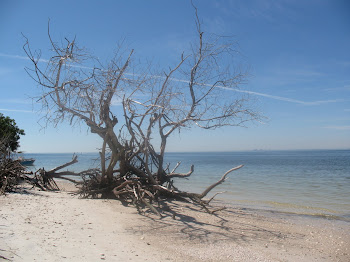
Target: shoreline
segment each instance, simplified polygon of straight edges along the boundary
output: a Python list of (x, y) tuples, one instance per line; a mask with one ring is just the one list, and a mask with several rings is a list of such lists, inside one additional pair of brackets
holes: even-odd
[(215, 215), (209, 215), (193, 205), (175, 201), (164, 203), (164, 210), (162, 219), (147, 211), (142, 215), (138, 214), (136, 208), (123, 206), (118, 200), (81, 199), (71, 194), (72, 184), (59, 181), (62, 192), (45, 192), (23, 188), (22, 193), (13, 193), (0, 197), (0, 255), (15, 261), (90, 261), (106, 260), (111, 261), (278, 261), (350, 261), (350, 231), (349, 224), (342, 221), (283, 215), (245, 208), (230, 208)]
[[(209, 153), (169, 153), (166, 162), (171, 163), (171, 167), (178, 162), (182, 163), (177, 171), (186, 173), (191, 165), (195, 164), (195, 170), (188, 180), (174, 178), (175, 185), (181, 190), (200, 193), (209, 185), (217, 181), (228, 169), (240, 164), (245, 164), (245, 167), (230, 175), (228, 180), (217, 188), (217, 191), (225, 191), (225, 194), (217, 196), (217, 199), (234, 204), (234, 206), (245, 206), (260, 209), (286, 211), (288, 212), (339, 216), (350, 220), (350, 204), (348, 194), (350, 188), (349, 171), (349, 151), (342, 151), (336, 150), (332, 152), (321, 150), (307, 152), (303, 151), (292, 151), (288, 150), (283, 153), (261, 152), (249, 153), (243, 152)], [(35, 158), (37, 167), (45, 166), (48, 170), (72, 159), (72, 155), (68, 154), (44, 154), (40, 155), (28, 154), (28, 157)], [(68, 170), (78, 172), (100, 164), (93, 159), (99, 157), (93, 153), (89, 154), (82, 154), (78, 156), (79, 162), (71, 166)]]
[[(292, 203), (277, 203), (275, 207), (273, 204), (266, 203), (267, 201), (260, 201), (238, 200), (234, 200), (230, 201), (225, 199), (219, 199), (212, 202), (221, 206), (226, 206), (230, 208), (237, 209), (242, 209), (253, 212), (261, 213), (268, 217), (278, 215), (278, 216), (287, 218), (290, 217), (294, 217), (295, 219), (303, 217), (311, 219), (323, 219), (333, 221), (338, 221), (344, 223), (349, 223), (350, 227), (350, 219), (349, 215), (344, 214), (340, 214), (337, 212), (332, 210), (328, 210), (324, 208), (312, 207), (306, 207), (302, 206), (298, 207)], [(279, 205), (291, 206), (293, 208), (278, 208)]]
[[(283, 202), (269, 201), (264, 201), (241, 199), (230, 199), (226, 197), (221, 197), (219, 196), (212, 201), (215, 205), (224, 206), (230, 208), (238, 209), (242, 208), (244, 209), (267, 214), (267, 217), (269, 213), (276, 215), (277, 213), (281, 216), (303, 216), (312, 218), (316, 219), (320, 219), (335, 220), (350, 223), (350, 215), (347, 213), (340, 214), (338, 211), (328, 209), (328, 208), (309, 206), (303, 206), (299, 204)], [(84, 181), (78, 176), (67, 175), (63, 177), (71, 178), (77, 181)], [(60, 180), (62, 185), (65, 183), (71, 183), (66, 180), (57, 178), (56, 177), (56, 181)]]

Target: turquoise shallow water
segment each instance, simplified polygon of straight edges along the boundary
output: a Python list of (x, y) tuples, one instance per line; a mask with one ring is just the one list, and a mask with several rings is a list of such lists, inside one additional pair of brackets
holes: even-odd
[[(350, 221), (350, 150), (314, 150), (312, 151), (271, 151), (237, 152), (193, 153), (168, 153), (166, 159), (171, 165), (171, 169), (178, 161), (182, 161), (178, 171), (188, 172), (191, 164), (195, 164), (195, 171), (188, 180), (177, 179), (176, 183), (180, 189), (196, 192), (200, 192), (220, 178), (228, 169), (241, 164), (246, 166), (229, 175), (229, 179), (212, 192), (227, 191), (216, 198), (229, 204), (236, 206), (269, 210), (273, 210), (332, 218), (339, 218)], [(43, 167), (49, 169), (71, 160), (73, 154), (26, 154), (25, 157), (32, 157), (36, 159), (35, 168)], [(89, 168), (96, 167), (98, 154), (94, 153), (78, 154), (79, 162), (68, 169), (75, 171), (79, 171)]]

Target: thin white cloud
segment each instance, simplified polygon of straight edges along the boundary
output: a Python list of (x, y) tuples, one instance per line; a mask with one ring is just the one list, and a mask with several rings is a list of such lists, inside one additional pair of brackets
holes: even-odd
[(301, 77), (318, 77), (325, 76), (325, 74), (321, 72), (313, 70), (303, 69), (298, 69), (282, 70), (278, 68), (274, 69), (273, 68), (273, 72), (278, 75), (284, 76)]
[[(0, 57), (12, 58), (13, 59), (29, 60), (30, 60), (29, 57), (25, 56), (16, 55), (12, 55), (1, 53), (0, 52)], [(41, 62), (48, 63), (51, 61), (47, 59), (40, 58), (39, 61)]]
[(25, 110), (11, 109), (1, 109), (0, 107), (0, 113), (1, 111), (6, 112), (15, 112), (30, 113), (34, 113), (34, 111), (29, 110)]
[(343, 101), (342, 99), (324, 100), (315, 101), (311, 101), (309, 102), (295, 99), (284, 97), (278, 96), (262, 93), (250, 91), (235, 89), (232, 88), (220, 87), (223, 88), (237, 92), (246, 93), (250, 94), (264, 97), (276, 100), (289, 102), (293, 103), (300, 104), (308, 106), (318, 105), (331, 103), (335, 103)]
[[(236, 92), (245, 93), (253, 95), (260, 96), (271, 99), (288, 102), (298, 104), (309, 106), (319, 105), (332, 103), (336, 103), (344, 101), (343, 99), (322, 100), (314, 101), (304, 101), (286, 97), (279, 96), (268, 94), (257, 92), (245, 90), (241, 90), (239, 89), (221, 86), (217, 87), (220, 88)], [(28, 59), (28, 57), (15, 55), (11, 55), (0, 53), (0, 56), (17, 59)], [(185, 83), (189, 83), (189, 81), (180, 79), (172, 78), (171, 80), (173, 81)], [(70, 65), (73, 67), (88, 69), (93, 69), (93, 68), (77, 65)], [(154, 75), (151, 77), (158, 78), (165, 78), (162, 76)], [(125, 75), (135, 76), (135, 74), (129, 73), (125, 73)], [(46, 62), (50, 61), (46, 59), (40, 59), (40, 61)], [(210, 86), (212, 85), (206, 84), (201, 84), (204, 86)], [(315, 74), (315, 72), (311, 72), (311, 74)], [(308, 72), (309, 76), (310, 72)]]
[[(278, 96), (257, 92), (245, 90), (242, 90), (234, 88), (221, 86), (216, 86), (219, 88), (232, 91), (241, 93), (245, 93), (253, 95), (260, 96), (276, 100), (288, 102), (305, 105), (308, 106), (318, 105), (332, 103), (342, 102), (344, 100), (340, 99), (327, 100), (309, 101), (311, 102), (306, 101), (298, 100), (290, 98)], [(179, 82), (188, 83), (190, 82), (186, 80), (184, 80), (172, 78), (171, 80)], [(203, 84), (201, 85), (210, 87), (212, 85), (207, 84)]]
[(24, 104), (22, 105), (32, 104), (32, 101), (28, 99), (24, 99), (12, 98), (8, 98), (6, 99), (0, 99), (0, 103), (18, 104)]
[(324, 91), (334, 92), (341, 91), (350, 91), (350, 85), (344, 85), (346, 86), (338, 87), (324, 89)]
[(27, 56), (13, 55), (6, 54), (2, 53), (0, 53), (0, 57), (4, 57), (16, 59), (29, 60), (29, 58)]
[(350, 61), (338, 61), (338, 64), (342, 66), (346, 66), (344, 67), (350, 66)]
[(6, 75), (12, 72), (12, 70), (6, 67), (0, 67), (0, 76), (5, 75)]
[(270, 1), (254, 0), (249, 2), (248, 6), (245, 1), (228, 1), (216, 2), (216, 7), (219, 8), (222, 13), (229, 15), (234, 15), (235, 17), (252, 18), (262, 20), (266, 20), (270, 22), (275, 22), (277, 18), (276, 19), (276, 14), (282, 14), (287, 19), (291, 19), (295, 20), (295, 14), (296, 14), (294, 10), (288, 7), (288, 1)]
[(350, 126), (325, 126), (324, 128), (328, 129), (343, 130), (350, 130)]

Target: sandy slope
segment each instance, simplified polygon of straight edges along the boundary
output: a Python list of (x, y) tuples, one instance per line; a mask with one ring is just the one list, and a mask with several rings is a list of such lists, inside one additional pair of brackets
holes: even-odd
[(289, 217), (275, 217), (270, 214), (239, 209), (234, 209), (222, 212), (217, 217), (199, 211), (191, 205), (175, 202), (169, 203), (169, 210), (163, 213), (164, 218), (160, 219), (147, 212), (142, 216), (136, 213), (136, 209), (122, 206), (118, 201), (81, 199), (67, 192), (52, 193), (31, 190), (20, 194), (10, 194), (0, 197), (0, 255), (15, 261), (97, 261), (101, 260), (114, 261), (350, 261), (350, 224), (320, 219)]

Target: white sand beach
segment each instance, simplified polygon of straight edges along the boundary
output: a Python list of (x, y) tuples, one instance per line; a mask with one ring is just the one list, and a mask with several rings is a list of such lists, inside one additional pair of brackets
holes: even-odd
[(75, 188), (70, 184), (60, 182), (60, 187), (66, 190), (59, 192), (44, 192), (24, 187), (19, 192), (0, 196), (0, 256), (12, 261), (190, 261), (350, 261), (350, 228), (347, 222), (296, 216), (278, 215), (239, 208), (221, 211), (216, 216), (205, 213), (195, 206), (175, 201), (169, 204), (169, 209), (165, 208), (162, 219), (148, 212), (143, 215), (138, 214), (136, 208), (124, 206), (117, 200), (81, 199), (70, 191)]

